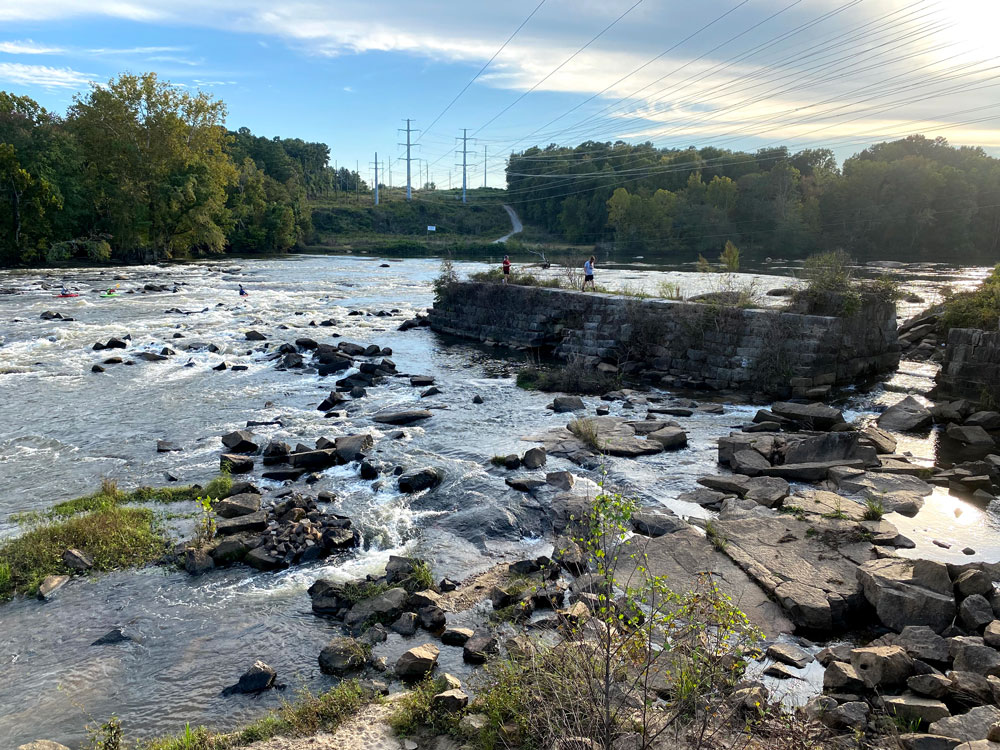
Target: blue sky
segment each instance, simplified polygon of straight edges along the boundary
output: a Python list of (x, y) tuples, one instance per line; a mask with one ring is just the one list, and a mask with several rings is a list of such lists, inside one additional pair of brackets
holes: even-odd
[[(482, 184), (484, 147), (491, 186), (503, 186), (504, 154), (537, 143), (575, 144), (587, 140), (652, 140), (660, 146), (710, 145), (751, 149), (785, 142), (794, 148), (832, 146), (840, 159), (874, 142), (918, 131), (1000, 153), (1000, 56), (992, 38), (1000, 22), (1000, 0), (639, 0), (517, 0), (489, 4), (439, 0), (323, 1), (223, 0), (0, 0), (0, 88), (32, 96), (50, 109), (63, 113), (76, 93), (119, 73), (153, 70), (178, 85), (206, 90), (228, 103), (230, 128), (245, 126), (262, 135), (296, 137), (329, 143), (335, 160), (368, 176), (375, 150), (391, 166), (394, 185), (404, 181), (399, 129), (407, 116), (413, 118), (419, 155), (439, 186), (460, 181), (455, 136), (470, 129), (470, 185)], [(429, 132), (425, 130), (533, 10), (532, 18)]]

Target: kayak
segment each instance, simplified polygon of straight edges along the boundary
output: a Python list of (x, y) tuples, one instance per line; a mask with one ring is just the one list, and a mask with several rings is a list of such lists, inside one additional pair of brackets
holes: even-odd
[(103, 298), (119, 297), (121, 295), (117, 294), (101, 294), (100, 297)]
[(69, 294), (62, 294), (54, 295), (55, 297), (60, 298), (70, 298), (79, 297), (80, 295), (75, 293), (71, 293)]

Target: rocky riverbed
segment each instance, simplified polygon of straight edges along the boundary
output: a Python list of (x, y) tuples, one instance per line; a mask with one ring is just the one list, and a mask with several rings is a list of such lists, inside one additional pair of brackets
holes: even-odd
[[(254, 697), (219, 694), (258, 659), (274, 668), (283, 684), (321, 688), (334, 683), (317, 658), (333, 637), (345, 637), (346, 617), (317, 617), (306, 589), (383, 575), (390, 555), (427, 559), (435, 578), (461, 581), (497, 563), (550, 555), (568, 501), (605, 469), (609, 480), (659, 513), (642, 517), (636, 531), (659, 543), (663, 569), (679, 581), (690, 580), (706, 560), (745, 597), (749, 609), (773, 639), (799, 625), (823, 635), (849, 630), (851, 607), (863, 598), (848, 574), (896, 554), (955, 566), (998, 559), (994, 517), (978, 465), (934, 476), (931, 464), (969, 450), (954, 430), (975, 426), (960, 409), (956, 428), (872, 431), (870, 421), (905, 392), (929, 389), (932, 365), (906, 362), (887, 384), (839, 395), (835, 410), (861, 430), (842, 432), (773, 404), (761, 408), (711, 394), (621, 393), (569, 403), (515, 388), (516, 354), (437, 338), (423, 326), (405, 326), (430, 304), (434, 261), (379, 262), (344, 257), (68, 272), (60, 278), (6, 273), (0, 286), (17, 291), (0, 299), (5, 326), (0, 354), (1, 417), (11, 427), (0, 445), (3, 518), (90, 492), (104, 475), (129, 484), (205, 481), (224, 463), (250, 483), (226, 502), (221, 543), (181, 555), (194, 575), (164, 568), (72, 580), (47, 603), (20, 600), (2, 607), (4, 673), (0, 702), (17, 708), (0, 719), (0, 743), (14, 746), (37, 736), (28, 717), (40, 711), (52, 717), (51, 738), (77, 742), (88, 719), (116, 713), (146, 736), (174, 730), (185, 722), (231, 726), (280, 700), (272, 690)], [(759, 558), (778, 545), (794, 560), (813, 560), (819, 542), (832, 537), (867, 543), (871, 550), (839, 550), (828, 566), (844, 579), (801, 591)], [(419, 642), (391, 627), (371, 652), (390, 666)], [(491, 606), (485, 590), (472, 606), (447, 617), (447, 626), (477, 632)], [(885, 517), (877, 522), (852, 517), (855, 500), (870, 490), (885, 496)], [(565, 426), (575, 417), (599, 418), (593, 433), (612, 454), (603, 458)], [(820, 687), (815, 666), (804, 667), (789, 700), (802, 702)], [(926, 298), (952, 277), (929, 269), (914, 272), (914, 285)], [(402, 602), (419, 627), (439, 625), (432, 601)], [(463, 650), (438, 647), (440, 666), (462, 677), (469, 673)], [(179, 537), (193, 534), (192, 518), (166, 518)], [(74, 300), (51, 298), (63, 281), (84, 294)], [(119, 282), (123, 297), (101, 300), (93, 291)], [(91, 645), (117, 627), (129, 637), (112, 644)], [(772, 539), (776, 520), (790, 527), (795, 540)], [(728, 543), (714, 547), (703, 532), (707, 521)], [(255, 565), (229, 565), (236, 547)], [(237, 281), (251, 291), (248, 300), (235, 297)], [(786, 280), (760, 276), (776, 288)], [(17, 533), (8, 519), (2, 533)]]

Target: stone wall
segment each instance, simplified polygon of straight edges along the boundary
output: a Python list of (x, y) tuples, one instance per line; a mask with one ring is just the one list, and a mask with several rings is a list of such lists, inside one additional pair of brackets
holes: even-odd
[(938, 399), (966, 399), (993, 408), (1000, 402), (1000, 331), (988, 332), (976, 329), (962, 329), (952, 328), (948, 333), (944, 364), (937, 377), (937, 384), (933, 396)]
[(712, 304), (636, 298), (545, 288), (459, 281), (442, 294), (429, 316), (433, 330), (476, 340), (517, 347), (542, 349), (568, 361), (650, 379), (666, 386), (706, 387), (716, 389), (761, 390), (821, 398), (831, 387), (895, 369), (900, 358), (894, 305), (867, 299), (858, 313), (848, 318), (795, 314), (772, 310), (751, 310)]

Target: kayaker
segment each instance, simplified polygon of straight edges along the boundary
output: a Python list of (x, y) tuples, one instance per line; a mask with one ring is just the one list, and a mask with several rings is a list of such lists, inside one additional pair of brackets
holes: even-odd
[(61, 289), (61, 293), (60, 291), (61, 296), (69, 296), (70, 293), (68, 289), (64, 286)]
[(242, 284), (239, 284), (239, 296), (243, 297), (248, 296), (247, 292), (244, 288)]

